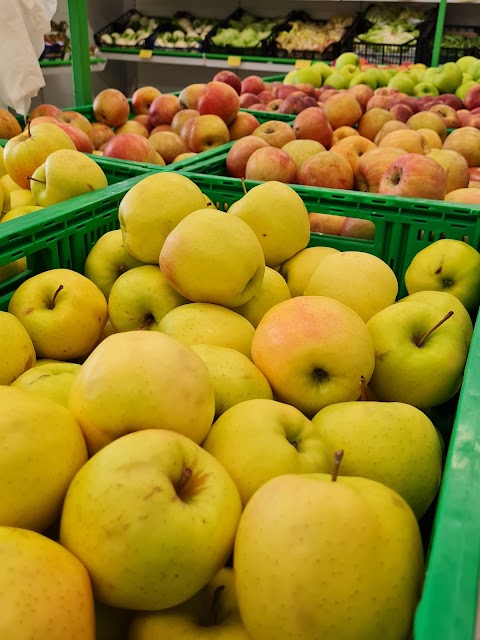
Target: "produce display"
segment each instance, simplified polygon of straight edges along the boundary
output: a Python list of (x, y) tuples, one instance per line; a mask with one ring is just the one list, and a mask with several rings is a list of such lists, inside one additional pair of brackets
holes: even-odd
[(448, 48), (471, 48), (476, 47), (480, 49), (480, 35), (478, 29), (476, 30), (467, 28), (459, 29), (454, 29), (450, 28), (448, 31), (444, 31), (441, 46)]
[(274, 27), (283, 22), (283, 18), (269, 19), (271, 18), (259, 19), (254, 15), (244, 12), (238, 19), (230, 18), (227, 25), (220, 27), (214, 35), (212, 35), (211, 40), (214, 45), (222, 47), (256, 47), (271, 34)]
[(403, 44), (407, 43), (414, 44), (420, 32), (416, 26), (426, 20), (427, 16), (425, 11), (414, 9), (403, 8), (400, 4), (392, 4), (374, 5), (367, 10), (365, 17), (372, 25), (365, 33), (360, 34), (356, 37), (356, 41), (377, 44)]
[(151, 36), (159, 24), (159, 19), (147, 17), (133, 11), (128, 20), (123, 26), (123, 30), (120, 32), (114, 31), (110, 33), (104, 33), (99, 38), (99, 44), (113, 46), (134, 47), (143, 42), (150, 36)]
[(299, 20), (294, 20), (288, 23), (291, 29), (279, 32), (275, 39), (277, 44), (283, 49), (287, 51), (300, 50), (322, 52), (332, 44), (339, 42), (353, 22), (353, 17), (348, 17), (336, 16), (324, 23), (310, 22), (306, 22)]
[[(480, 253), (464, 242), (444, 238), (418, 252), (400, 278), (382, 259), (368, 253), (311, 246), (307, 207), (292, 186), (270, 181), (252, 188), (223, 212), (190, 178), (174, 172), (160, 172), (144, 178), (124, 194), (118, 209), (119, 229), (103, 234), (88, 254), (83, 274), (63, 268), (37, 273), (18, 286), (0, 320), (0, 431), (5, 445), (0, 452), (0, 544), (5, 554), (5, 571), (0, 572), (2, 607), (10, 613), (3, 623), (5, 637), (18, 637), (18, 628), (39, 640), (101, 640), (102, 628), (130, 640), (153, 640), (163, 635), (198, 638), (205, 632), (234, 633), (236, 638), (259, 640), (291, 636), (309, 640), (329, 633), (332, 638), (377, 638), (379, 629), (394, 640), (409, 638), (424, 576), (424, 554), (420, 526), (437, 493), (442, 473), (442, 440), (430, 413), (458, 393), (472, 336), (472, 319), (480, 301)], [(301, 619), (295, 607), (284, 606), (303, 591)], [(348, 636), (341, 612), (349, 610)], [(408, 295), (396, 301), (404, 284)]]
[(192, 48), (201, 49), (206, 36), (213, 28), (217, 24), (216, 20), (200, 18), (193, 18), (184, 17), (172, 20), (175, 28), (171, 31), (158, 31), (154, 40), (154, 47), (177, 48)]

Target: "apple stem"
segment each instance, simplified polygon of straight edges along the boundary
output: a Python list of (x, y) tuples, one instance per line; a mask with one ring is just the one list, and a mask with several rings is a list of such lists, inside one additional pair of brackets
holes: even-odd
[(366, 401), (366, 381), (364, 376), (362, 374), (360, 384), (361, 388), (361, 392), (360, 397), (361, 397), (361, 401)]
[(63, 289), (64, 288), (63, 285), (59, 285), (59, 286), (55, 292), (51, 302), (51, 307), (49, 308), (53, 309), (54, 308), (56, 299), (58, 295)]
[(218, 617), (220, 606), (220, 598), (222, 593), (225, 589), (225, 585), (219, 585), (215, 590), (213, 594), (211, 609), (211, 626), (215, 626), (218, 621)]
[(27, 124), (27, 129), (29, 137), (31, 137), (31, 121), (29, 117)]
[(30, 180), (38, 183), (45, 184), (46, 184), (46, 181), (42, 181), (38, 179), (36, 179), (32, 176), (27, 176), (27, 180)]
[(422, 336), (420, 338), (417, 343), (417, 347), (421, 347), (429, 336), (439, 327), (451, 317), (454, 313), (453, 311), (450, 311), (438, 322), (428, 331)]
[(245, 184), (245, 178), (241, 178), (241, 183), (244, 194), (247, 195), (248, 192), (247, 191)]
[(334, 465), (333, 470), (331, 476), (331, 480), (332, 482), (336, 482), (338, 475), (339, 468), (344, 454), (344, 450), (339, 450), (335, 452), (334, 457)]

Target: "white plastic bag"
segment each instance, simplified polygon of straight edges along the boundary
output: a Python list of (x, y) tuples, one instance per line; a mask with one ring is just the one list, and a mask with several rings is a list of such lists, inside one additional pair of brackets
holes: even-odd
[(24, 115), (28, 113), (32, 99), (45, 84), (43, 75), (38, 60), (44, 49), (44, 35), (50, 31), (50, 22), (56, 10), (58, 0), (0, 0), (0, 107), (10, 106), (18, 113)]

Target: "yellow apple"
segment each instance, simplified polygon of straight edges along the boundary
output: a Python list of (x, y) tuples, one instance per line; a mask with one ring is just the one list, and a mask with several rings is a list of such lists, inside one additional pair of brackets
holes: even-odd
[(43, 209), (43, 207), (34, 205), (32, 206), (19, 206), (15, 208), (11, 208), (2, 218), (0, 221), (2, 223), (8, 222), (15, 219), (23, 216), (30, 213)]
[(323, 442), (319, 432), (303, 414), (292, 406), (269, 399), (252, 399), (236, 405), (224, 413), (213, 425), (202, 447), (219, 460), (226, 469), (237, 486), (244, 507), (258, 489), (273, 477), (291, 473), (320, 473), (327, 472), (331, 465)]
[(199, 356), (176, 340), (158, 332), (132, 331), (112, 335), (101, 342), (84, 363), (71, 388), (69, 407), (81, 426), (90, 452), (94, 453), (112, 441), (132, 431), (157, 428), (181, 432), (196, 442), (201, 442), (207, 434), (214, 418), (214, 391), (207, 369)]
[(159, 263), (162, 273), (172, 287), (188, 300), (234, 307), (239, 307), (253, 298), (260, 290), (265, 270), (265, 262), (262, 247), (255, 233), (246, 222), (234, 216), (215, 210), (203, 208), (190, 214), (178, 223), (166, 239), (161, 251)]
[(21, 188), (28, 189), (30, 185), (30, 178), (38, 167), (44, 163), (50, 154), (59, 149), (67, 149), (76, 150), (75, 145), (67, 133), (53, 123), (42, 123), (31, 129), (29, 129), (9, 140), (4, 149), (4, 165), (8, 174)]
[(278, 272), (266, 266), (262, 284), (258, 292), (247, 302), (241, 306), (235, 308), (235, 311), (247, 319), (256, 328), (260, 321), (268, 310), (277, 304), (291, 298), (290, 292), (287, 284), (282, 276)]
[(35, 350), (31, 338), (22, 324), (15, 316), (10, 313), (0, 311), (0, 385), (10, 385), (23, 373), (35, 365), (36, 358)]
[(66, 407), (68, 406), (68, 398), (71, 386), (75, 377), (81, 368), (81, 365), (72, 363), (63, 362), (59, 363), (53, 363), (36, 366), (23, 373), (11, 386), (23, 389), (40, 396), (53, 400)]
[(159, 325), (159, 330), (190, 346), (197, 344), (208, 344), (235, 349), (251, 359), (251, 346), (255, 330), (252, 324), (241, 315), (221, 306), (205, 303), (192, 303), (175, 308), (163, 317)]
[(398, 292), (398, 285), (396, 277), (392, 270), (382, 259), (365, 252), (347, 251), (333, 254), (324, 258), (316, 267), (305, 289), (305, 296), (326, 296), (339, 301), (356, 311), (365, 322), (378, 312), (394, 303)]
[(189, 301), (179, 294), (169, 283), (157, 265), (142, 265), (131, 269), (122, 274), (113, 284), (108, 301), (108, 311), (110, 320), (116, 332), (139, 330), (157, 330), (161, 319), (171, 310)]
[(291, 140), (282, 147), (282, 150), (290, 156), (296, 165), (298, 171), (300, 171), (301, 166), (305, 160), (319, 152), (326, 151), (325, 147), (321, 143), (314, 140)]
[(22, 206), (36, 206), (37, 204), (35, 197), (32, 192), (28, 189), (18, 189), (11, 192), (10, 197), (10, 205), (11, 209), (13, 209)]
[(20, 258), (20, 259), (2, 266), (0, 266), (0, 283), (1, 283), (26, 271), (27, 265), (26, 258)]
[[(90, 574), (96, 596), (103, 603), (122, 608), (140, 610), (154, 610), (172, 607), (190, 598), (213, 578), (230, 556), (241, 511), (241, 501), (234, 483), (218, 461), (187, 437), (162, 429), (152, 429), (129, 434), (108, 445), (89, 460), (79, 472), (67, 493), (61, 519), (60, 538), (62, 545), (79, 558)], [(143, 337), (155, 335), (151, 333), (138, 333)]]
[(64, 497), (70, 483), (78, 470), (87, 461), (87, 452), (84, 439), (78, 424), (69, 411), (57, 403), (19, 388), (0, 386), (0, 399), (2, 410), (0, 421), (0, 430), (2, 445), (0, 453), (0, 521), (2, 525), (20, 527), (41, 532), (51, 525), (60, 514)]
[(5, 173), (0, 179), (0, 184), (2, 189), (3, 195), (3, 202), (2, 211), (6, 213), (10, 210), (11, 206), (11, 193), (16, 190), (21, 190), (23, 191), (21, 187), (15, 183), (9, 175)]
[(2, 638), (16, 640), (31, 638), (41, 640), (95, 640), (95, 630), (93, 598), (89, 576), (83, 565), (70, 553), (56, 542), (37, 533), (19, 528), (0, 526), (0, 554), (2, 558), (2, 570), (0, 574), (0, 593), (2, 593), (2, 616), (0, 622), (0, 633)]
[(38, 357), (69, 361), (87, 354), (99, 338), (107, 320), (107, 303), (101, 291), (89, 280), (76, 272), (66, 269), (53, 269), (34, 276), (22, 283), (14, 293), (9, 304), (9, 311), (21, 321), (32, 339)]
[(300, 251), (281, 265), (280, 272), (285, 279), (289, 288), (292, 297), (301, 296), (303, 295), (307, 284), (317, 264), (325, 257), (338, 252), (338, 250), (330, 247), (310, 247)]
[(205, 207), (205, 198), (200, 189), (189, 179), (179, 174), (166, 172), (154, 174), (142, 180), (129, 190), (120, 203), (119, 212), (119, 219), (124, 241), (124, 245), (130, 255), (140, 261), (150, 264), (158, 264), (159, 257), (164, 241), (168, 235), (182, 219), (192, 212)]
[(203, 588), (189, 600), (175, 607), (163, 611), (151, 612), (140, 612), (135, 615), (129, 631), (129, 640), (151, 640), (155, 638), (167, 637), (171, 640), (251, 640), (244, 627), (239, 614), (235, 590), (233, 569), (225, 567)]
[(272, 392), (268, 381), (258, 368), (244, 355), (234, 349), (206, 344), (199, 344), (191, 347), (200, 357), (206, 365), (213, 384), (215, 396), (215, 417), (217, 418), (231, 407), (247, 400), (259, 398), (272, 399)]
[(253, 361), (269, 380), (276, 399), (293, 405), (308, 416), (312, 416), (328, 404), (357, 399), (360, 394), (360, 383), (362, 375), (368, 385), (374, 369), (375, 358), (372, 340), (365, 324), (359, 315), (344, 304), (330, 298), (319, 296), (300, 296), (280, 303), (267, 312), (257, 328), (252, 345)]

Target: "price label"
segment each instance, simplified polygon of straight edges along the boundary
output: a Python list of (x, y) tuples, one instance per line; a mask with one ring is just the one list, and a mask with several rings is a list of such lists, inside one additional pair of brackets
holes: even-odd
[(145, 50), (140, 50), (139, 55), (140, 58), (143, 59), (148, 59), (152, 57), (153, 53), (153, 51), (151, 50), (147, 50), (143, 49)]
[(309, 60), (296, 60), (295, 63), (295, 68), (300, 69), (306, 68), (310, 66), (311, 65), (311, 61)]
[(239, 67), (241, 64), (241, 57), (237, 56), (228, 56), (227, 60), (227, 64), (230, 66), (235, 67)]

